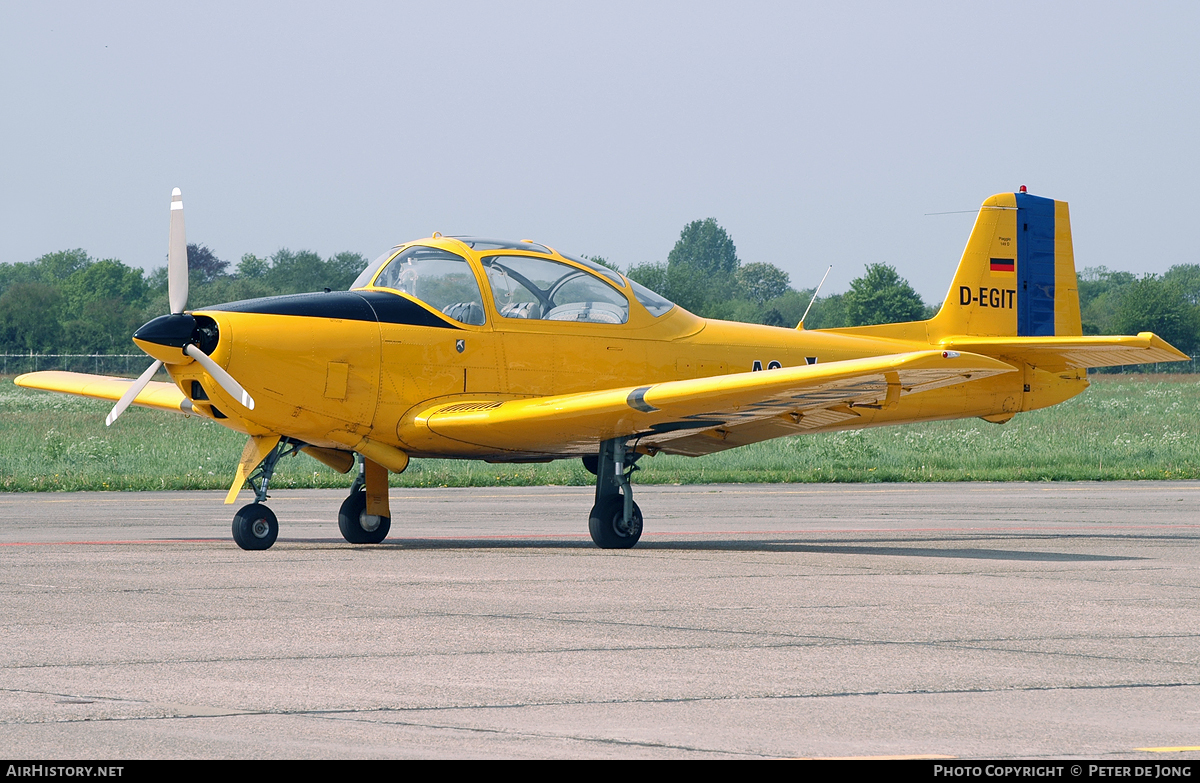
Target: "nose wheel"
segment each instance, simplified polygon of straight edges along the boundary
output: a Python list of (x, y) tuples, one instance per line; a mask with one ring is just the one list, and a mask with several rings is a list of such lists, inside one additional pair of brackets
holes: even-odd
[(267, 498), (267, 488), (278, 461), (281, 457), (296, 453), (300, 444), (288, 438), (281, 438), (277, 444), (269, 451), (255, 470), (246, 480), (255, 492), (255, 502), (243, 507), (235, 514), (232, 525), (232, 532), (235, 543), (244, 550), (257, 551), (269, 549), (275, 542), (278, 535), (278, 522), (275, 514), (263, 503)]
[(238, 546), (245, 550), (266, 550), (275, 543), (278, 533), (278, 521), (272, 510), (262, 503), (252, 503), (241, 508), (235, 515), (232, 526), (233, 537)]

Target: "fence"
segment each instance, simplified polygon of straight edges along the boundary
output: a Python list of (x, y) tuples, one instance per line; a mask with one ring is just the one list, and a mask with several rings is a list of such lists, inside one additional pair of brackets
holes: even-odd
[[(43, 370), (63, 370), (108, 375), (136, 376), (142, 372), (153, 360), (144, 353), (128, 354), (31, 354), (0, 354), (0, 374), (12, 375)], [(161, 369), (160, 374), (166, 375)]]

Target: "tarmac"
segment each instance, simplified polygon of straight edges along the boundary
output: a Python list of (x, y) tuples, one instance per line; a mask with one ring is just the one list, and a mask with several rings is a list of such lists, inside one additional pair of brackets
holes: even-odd
[(634, 550), (604, 551), (593, 547), (585, 527), (593, 490), (571, 487), (391, 490), (392, 534), (382, 545), (350, 546), (337, 533), (336, 514), (344, 492), (316, 490), (271, 492), (281, 529), (278, 544), (264, 552), (242, 552), (230, 539), (232, 513), (219, 492), (0, 494), (0, 741), (4, 756), (23, 759), (250, 758), (797, 758), (876, 757), (1140, 759), (1157, 764), (1200, 758), (1200, 481), (1099, 483), (636, 486), (647, 530)]

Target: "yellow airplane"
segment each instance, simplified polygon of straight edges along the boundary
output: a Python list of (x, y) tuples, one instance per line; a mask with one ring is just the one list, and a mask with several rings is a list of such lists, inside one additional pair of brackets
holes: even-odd
[[(339, 514), (339, 529), (350, 543), (380, 543), (391, 528), (387, 472), (404, 472), (411, 457), (481, 459), (491, 462), (539, 462), (579, 456), (598, 479), (588, 529), (602, 548), (631, 548), (641, 536), (643, 520), (628, 481), (637, 459), (661, 453), (701, 455), (785, 435), (970, 417), (1003, 423), (1019, 412), (1050, 406), (1081, 393), (1088, 385), (1086, 368), (1184, 360), (1186, 356), (1155, 335), (1082, 337), (1067, 203), (1028, 194), (1023, 188), (985, 200), (943, 305), (928, 321), (823, 330), (790, 329), (702, 319), (606, 267), (533, 243), (435, 235), (394, 247), (369, 265), (348, 290), (254, 299), (185, 312), (188, 277), (181, 191), (172, 193), (168, 275), (171, 312), (142, 326), (133, 341), (156, 361), (136, 380), (63, 372), (38, 372), (19, 376), (16, 385), (117, 401), (106, 422), (110, 425), (129, 404), (206, 417), (250, 436), (225, 503), (232, 503), (248, 482), (256, 497), (233, 517), (233, 538), (245, 550), (269, 549), (279, 533), (276, 517), (264, 503), (277, 459), (299, 450), (346, 474), (357, 465), (357, 475)], [(149, 381), (163, 364), (173, 383)]]

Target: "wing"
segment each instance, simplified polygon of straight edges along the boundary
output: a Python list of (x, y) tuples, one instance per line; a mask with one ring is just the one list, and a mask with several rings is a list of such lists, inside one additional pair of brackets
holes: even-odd
[(445, 444), (447, 439), (464, 444), (463, 456), (481, 447), (495, 450), (495, 454), (559, 456), (594, 452), (599, 441), (616, 437), (638, 437), (640, 444), (652, 449), (664, 448), (671, 441), (704, 432), (716, 432), (768, 419), (787, 419), (792, 425), (823, 426), (856, 415), (848, 412), (850, 405), (892, 407), (902, 396), (1015, 371), (1013, 365), (985, 356), (938, 351), (924, 351), (829, 363), (539, 398), (435, 404), (415, 413), (402, 422), (400, 438), (412, 446)]
[[(60, 371), (42, 371), (18, 376), (13, 382), (19, 387), (71, 394), (116, 402), (128, 388), (134, 379)], [(193, 413), (191, 401), (187, 399), (176, 385), (165, 382), (150, 382), (142, 392), (134, 399), (133, 404), (145, 407), (185, 414)]]
[(942, 346), (955, 350), (968, 351), (995, 356), (1012, 356), (1044, 368), (1091, 368), (1161, 362), (1186, 361), (1190, 358), (1153, 333), (1143, 332), (1135, 336), (1061, 336), (1039, 337), (990, 337), (960, 336), (941, 341)]

